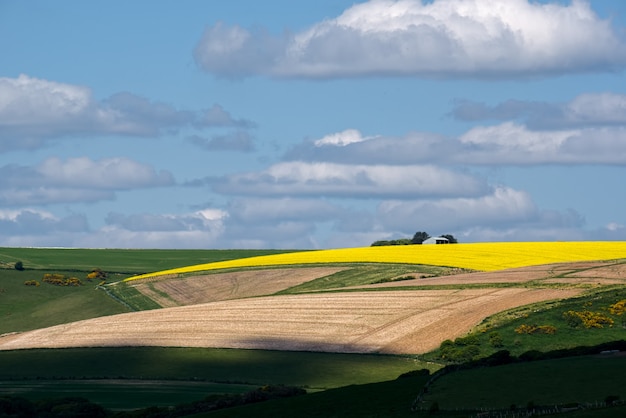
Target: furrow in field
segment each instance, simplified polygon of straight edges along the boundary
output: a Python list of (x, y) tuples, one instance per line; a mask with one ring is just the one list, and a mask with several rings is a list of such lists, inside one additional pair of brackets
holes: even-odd
[(510, 289), (477, 289), (360, 292), (276, 296), (225, 301), (139, 312), (92, 319), (0, 338), (0, 350), (14, 349), (101, 346), (174, 346), (351, 352), (421, 353), (437, 346), (443, 339), (459, 337), (487, 316), (502, 310), (537, 301), (572, 296), (576, 292), (570, 290)]

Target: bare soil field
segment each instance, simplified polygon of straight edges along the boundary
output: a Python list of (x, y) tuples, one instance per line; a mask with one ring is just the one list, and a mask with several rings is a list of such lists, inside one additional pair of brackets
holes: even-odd
[(130, 283), (139, 291), (164, 307), (182, 306), (202, 303), (269, 295), (288, 288), (322, 277), (328, 276), (344, 269), (340, 267), (311, 267), (309, 268), (284, 268), (207, 274), (181, 278), (165, 278), (161, 277), (154, 279), (140, 280)]
[(0, 337), (0, 350), (44, 348), (110, 346), (164, 346), (209, 347), (366, 353), (372, 352), (413, 354), (426, 352), (439, 346), (441, 341), (463, 335), (486, 317), (506, 309), (541, 301), (575, 296), (579, 290), (505, 288), (426, 290), (402, 291), (370, 291), (273, 296), (223, 301), (102, 317), (48, 328)]

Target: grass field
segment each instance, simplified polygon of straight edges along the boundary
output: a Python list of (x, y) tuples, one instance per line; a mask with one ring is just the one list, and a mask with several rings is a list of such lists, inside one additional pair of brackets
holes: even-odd
[[(129, 311), (125, 307), (108, 296), (102, 291), (95, 289), (98, 280), (89, 282), (85, 279), (86, 273), (81, 274), (74, 271), (53, 270), (54, 272), (69, 275), (79, 275), (84, 282), (84, 286), (56, 286), (45, 283), (41, 283), (43, 271), (32, 270), (18, 271), (14, 269), (0, 269), (0, 334), (18, 331), (23, 331), (56, 325), (93, 317), (122, 313)], [(24, 286), (25, 282), (31, 280), (40, 282), (41, 286)]]
[(591, 403), (604, 400), (607, 396), (614, 395), (626, 400), (626, 385), (620, 377), (626, 375), (626, 355), (597, 355), (576, 357), (512, 364), (495, 367), (458, 371), (441, 377), (430, 387), (425, 399), (426, 404), (437, 402), (441, 409), (478, 409), (483, 408), (506, 409), (513, 405), (524, 407), (529, 403), (536, 405), (548, 405), (574, 403)]
[[(409, 371), (431, 366), (411, 358), (391, 356), (312, 353), (304, 352), (277, 352), (273, 351), (181, 348), (135, 347), (131, 348), (99, 348), (11, 351), (0, 352), (0, 392), (36, 399), (72, 391), (74, 396), (82, 395), (109, 408), (132, 408), (150, 405), (168, 405), (200, 399), (209, 394), (240, 393), (268, 384), (281, 384), (306, 387), (310, 392), (356, 384), (389, 380)], [(158, 394), (163, 394), (159, 402), (153, 403)]]
[(216, 262), (289, 252), (294, 250), (171, 250), (149, 249), (89, 249), (67, 248), (0, 248), (0, 266), (12, 269), (16, 261), (22, 261), (25, 269), (51, 270), (88, 272), (95, 268), (99, 268), (109, 273), (137, 274), (160, 270), (186, 266), (194, 264)]
[[(377, 333), (387, 336), (406, 325), (418, 327), (423, 318), (413, 317), (415, 309), (423, 309), (442, 298), (433, 315), (459, 308), (466, 314), (436, 328), (446, 329), (459, 324), (459, 318), (468, 320), (459, 336), (476, 324), (474, 336), (460, 338), (462, 345), (475, 340), (480, 358), (503, 348), (516, 355), (529, 350), (545, 350), (592, 344), (624, 338), (621, 318), (613, 314), (614, 326), (600, 329), (569, 328), (562, 314), (569, 310), (606, 312), (608, 305), (626, 298), (624, 269), (625, 243), (506, 243), (500, 244), (390, 247), (379, 253), (366, 249), (318, 251), (264, 255), (248, 251), (0, 249), (0, 299), (0, 333), (27, 330), (91, 318), (126, 312), (130, 309), (96, 287), (96, 280), (78, 287), (24, 286), (26, 280), (38, 280), (46, 271), (83, 277), (96, 266), (110, 273), (107, 283), (120, 281), (132, 274), (182, 267), (177, 286), (159, 287), (171, 279), (126, 280), (127, 300), (135, 300), (134, 310), (154, 309), (162, 306), (138, 290), (142, 285), (181, 305), (199, 303), (185, 294), (218, 283), (233, 300), (220, 306), (233, 307), (243, 318), (234, 322), (215, 319), (226, 330), (257, 317), (280, 322), (283, 329), (293, 338), (296, 315), (317, 339), (322, 318), (338, 330), (351, 325), (357, 339), (364, 342)], [(422, 383), (421, 378), (385, 382), (405, 372), (426, 367), (433, 370), (443, 366), (439, 351), (416, 357), (277, 351), (193, 348), (122, 347), (0, 351), (0, 392), (26, 394), (31, 398), (68, 393), (81, 394), (114, 408), (145, 406), (157, 399), (161, 405), (188, 401), (204, 393), (240, 392), (269, 382), (308, 387), (314, 394), (238, 410), (218, 412), (209, 416), (291, 416), (295, 410), (298, 416), (421, 416), (406, 409)], [(579, 298), (550, 301), (510, 310), (502, 295), (522, 303), (518, 296), (563, 290)], [(532, 265), (571, 260), (616, 260), (618, 261), (500, 271), (496, 270), (517, 263)], [(520, 334), (515, 331), (520, 325), (553, 325), (555, 334)], [(310, 264), (331, 269), (326, 273), (306, 279), (293, 276)], [(519, 405), (541, 402), (531, 389), (510, 402)], [(482, 261), (482, 269), (493, 272), (449, 275), (459, 269), (476, 269)], [(399, 316), (390, 323), (359, 322), (368, 317), (380, 321), (394, 312)], [(480, 308), (493, 307), (495, 315), (480, 322)], [(415, 297), (413, 306), (401, 308), (402, 295)], [(563, 393), (569, 393), (568, 385), (578, 383), (571, 374), (563, 384)], [(15, 261), (22, 261), (26, 270), (20, 272), (12, 268)], [(500, 347), (491, 344), (494, 331), (500, 338)], [(265, 333), (257, 324), (241, 328)], [(205, 318), (209, 319), (217, 312), (211, 304)], [(146, 324), (155, 323), (149, 312), (137, 312), (149, 319)], [(587, 373), (588, 383), (603, 378)], [(288, 266), (293, 269), (279, 278), (279, 271)], [(426, 261), (438, 262), (445, 267), (426, 266)], [(263, 288), (274, 280), (283, 280), (282, 284)], [(305, 317), (322, 308), (319, 318)], [(112, 317), (110, 323), (120, 327), (123, 323)], [(267, 301), (276, 301), (276, 311), (266, 311), (273, 307)], [(598, 383), (599, 394), (607, 388)], [(198, 280), (197, 273), (210, 272)], [(178, 318), (182, 323), (190, 320), (186, 316)], [(269, 268), (276, 272), (260, 273)], [(557, 367), (551, 374), (561, 374)]]

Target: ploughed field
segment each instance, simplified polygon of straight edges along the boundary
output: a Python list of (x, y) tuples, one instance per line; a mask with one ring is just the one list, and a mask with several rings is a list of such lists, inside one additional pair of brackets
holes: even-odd
[[(605, 256), (594, 256), (607, 261), (588, 261), (584, 252), (570, 249), (575, 259), (584, 261), (536, 265), (526, 256), (528, 266), (484, 272), (450, 269), (424, 275), (423, 266), (403, 267), (409, 271), (379, 283), (365, 281), (360, 284), (338, 285), (330, 279), (355, 267), (348, 264), (321, 264), (320, 260), (307, 266), (288, 266), (281, 262), (282, 268), (268, 268), (269, 264), (259, 263), (255, 269), (248, 258), (247, 270), (223, 270), (204, 267), (175, 272), (170, 271), (123, 283), (164, 308), (97, 318), (0, 337), (0, 350), (52, 347), (139, 346), (213, 347), (336, 352), (418, 354), (437, 348), (443, 340), (461, 337), (490, 315), (536, 302), (573, 297), (591, 288), (626, 283), (626, 253), (612, 252)], [(302, 286), (311, 283), (322, 283), (312, 290)], [(444, 265), (455, 267), (455, 259), (450, 259)], [(621, 252), (626, 248), (623, 243), (617, 243)], [(554, 257), (555, 262), (571, 260)], [(506, 266), (506, 260), (499, 260), (500, 265)], [(275, 257), (298, 257), (287, 254)], [(435, 245), (426, 251), (436, 251)], [(525, 257), (517, 256), (516, 263)]]

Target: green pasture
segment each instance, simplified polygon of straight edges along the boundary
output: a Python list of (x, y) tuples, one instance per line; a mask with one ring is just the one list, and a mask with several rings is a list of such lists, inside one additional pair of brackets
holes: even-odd
[[(519, 410), (527, 407), (530, 403), (536, 407), (603, 401), (609, 396), (619, 396), (622, 401), (626, 396), (626, 386), (620, 377), (626, 372), (626, 357), (610, 355), (597, 357), (591, 356), (566, 358), (526, 363), (518, 363), (493, 367), (483, 367), (449, 373), (438, 379), (430, 386), (424, 402), (417, 405), (419, 409), (412, 412), (413, 403), (429, 376), (406, 377), (384, 382), (344, 387), (297, 397), (243, 406), (197, 415), (197, 417), (216, 418), (236, 417), (275, 418), (285, 417), (318, 418), (346, 418), (403, 417), (422, 418), (435, 416), (448, 417), (473, 417), (482, 410), (492, 410), (499, 409), (503, 418), (512, 408)], [(585, 418), (603, 418), (623, 416), (626, 406), (619, 406), (546, 416)], [(434, 414), (428, 411), (435, 401), (440, 410)]]
[(201, 399), (211, 394), (216, 395), (243, 393), (256, 389), (256, 385), (236, 384), (226, 384), (210, 382), (110, 379), (86, 380), (75, 380), (56, 380), (52, 381), (40, 380), (0, 381), (0, 394), (18, 396), (34, 401), (49, 399), (58, 399), (70, 397), (82, 397), (107, 409), (116, 410), (122, 410), (144, 408), (148, 406), (172, 406), (182, 403), (189, 403)]
[(296, 250), (211, 250), (189, 249), (182, 250), (144, 249), (89, 249), (67, 248), (0, 248), (0, 266), (11, 269), (17, 261), (22, 261), (25, 269), (90, 271), (95, 268), (99, 268), (107, 272), (114, 272), (133, 275), (198, 264), (264, 255), (291, 252)]
[[(515, 356), (534, 351), (543, 352), (565, 349), (581, 346), (592, 346), (611, 341), (622, 340), (626, 335), (626, 315), (614, 315), (609, 312), (608, 307), (618, 301), (626, 299), (626, 288), (621, 286), (593, 290), (579, 297), (562, 300), (541, 302), (500, 313), (486, 319), (469, 335), (451, 342), (453, 349), (460, 353), (471, 349), (475, 354), (474, 358), (487, 357), (498, 351), (506, 350)], [(568, 311), (583, 311), (585, 310), (602, 313), (614, 321), (613, 325), (604, 325), (600, 328), (572, 327), (563, 314)], [(535, 333), (531, 334), (515, 332), (521, 325), (552, 326), (557, 330), (554, 334)], [(444, 352), (441, 348), (421, 357), (431, 361), (442, 362)], [(459, 361), (472, 360), (459, 355)]]
[[(143, 309), (154, 309), (160, 306), (129, 289), (125, 296), (130, 303), (124, 304), (101, 289), (96, 288), (100, 280), (87, 281), (86, 276), (96, 267), (107, 273), (107, 283), (118, 281), (135, 274), (201, 263), (285, 252), (280, 250), (162, 250), (96, 249), (32, 248), (0, 248), (0, 334), (41, 328), (79, 320)], [(56, 286), (41, 282), (44, 273), (58, 273), (79, 278), (83, 282), (83, 286), (73, 287)], [(21, 261), (24, 267), (23, 271), (14, 270), (14, 266), (17, 261)], [(23, 283), (31, 280), (38, 281), (40, 286), (27, 286)]]
[(307, 352), (195, 348), (128, 347), (124, 348), (82, 348), (0, 351), (0, 380), (93, 379), (137, 379), (205, 381), (256, 385), (279, 384), (304, 387), (314, 390), (320, 390), (354, 384), (389, 380), (409, 371), (428, 367), (435, 368), (412, 358), (399, 356), (346, 354)]
[(425, 398), (426, 404), (437, 402), (441, 409), (479, 409), (483, 408), (506, 409), (514, 405), (518, 407), (525, 407), (530, 403), (536, 406), (577, 403), (592, 403), (605, 400), (609, 396), (619, 396), (621, 400), (626, 400), (626, 384), (622, 378), (626, 373), (626, 356), (613, 354), (600, 354), (596, 356), (584, 356), (510, 364), (500, 366), (457, 371), (443, 376), (431, 385)]
[[(87, 398), (108, 408), (125, 409), (158, 405), (171, 405), (200, 399), (210, 394), (239, 393), (270, 384), (304, 387), (311, 392), (358, 384), (391, 380), (406, 372), (433, 366), (408, 357), (394, 356), (222, 349), (185, 348), (129, 347), (125, 348), (81, 348), (50, 350), (28, 350), (0, 351), (0, 390), (3, 394), (18, 395), (32, 400), (69, 393)], [(152, 399), (160, 399), (155, 404)]]
[(349, 386), (295, 397), (248, 405), (195, 415), (194, 417), (201, 418), (251, 417), (258, 418), (382, 418), (414, 418), (420, 415), (410, 410), (414, 398), (427, 381), (428, 376), (418, 376), (392, 380), (386, 382)]
[[(36, 270), (29, 270), (19, 271), (12, 269), (0, 269), (0, 334), (41, 328), (94, 317), (121, 313), (129, 311), (126, 307), (108, 296), (101, 290), (96, 289), (99, 280), (86, 281), (86, 273), (79, 273), (72, 271), (55, 270), (54, 272), (77, 277), (83, 281), (83, 286), (58, 286), (41, 282), (44, 271)], [(31, 280), (39, 282), (41, 286), (27, 286), (23, 283)]]

